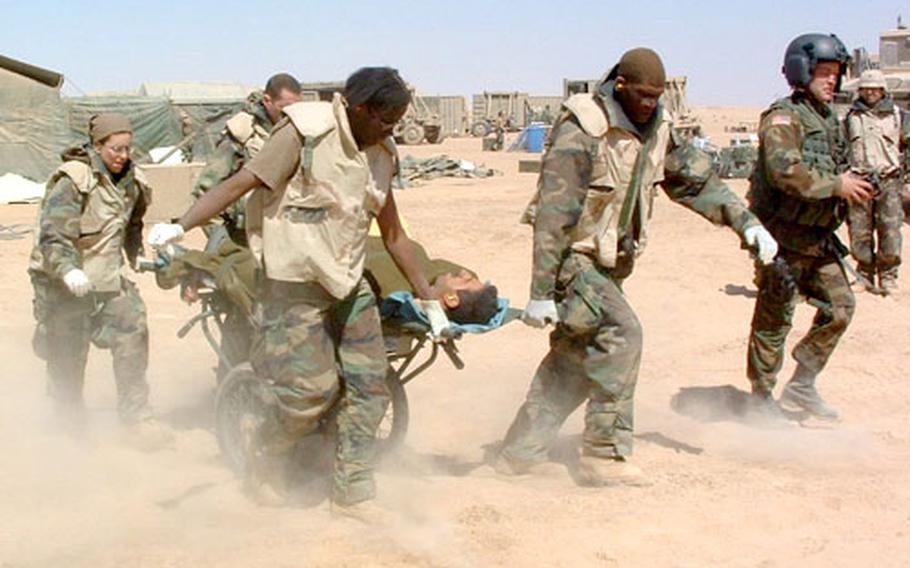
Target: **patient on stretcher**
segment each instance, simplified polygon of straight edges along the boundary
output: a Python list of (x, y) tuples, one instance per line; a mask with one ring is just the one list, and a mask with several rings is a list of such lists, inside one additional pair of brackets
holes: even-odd
[[(233, 304), (250, 317), (255, 299), (255, 261), (250, 251), (225, 238), (211, 241), (205, 251), (182, 250), (172, 255), (166, 266), (158, 270), (157, 280), (160, 287), (167, 289), (184, 282), (184, 300), (193, 301), (196, 287), (204, 280), (208, 280)], [(434, 294), (446, 310), (449, 320), (463, 331), (477, 332), (502, 324), (501, 317), (508, 307), (508, 302), (498, 297), (497, 288), (491, 284), (482, 282), (475, 273), (457, 264), (441, 259), (431, 259), (421, 245), (412, 241), (413, 250), (417, 261), (427, 276)], [(369, 236), (368, 240), (364, 274), (377, 298), (382, 316), (419, 322), (424, 318), (407, 280), (394, 263), (378, 236)]]

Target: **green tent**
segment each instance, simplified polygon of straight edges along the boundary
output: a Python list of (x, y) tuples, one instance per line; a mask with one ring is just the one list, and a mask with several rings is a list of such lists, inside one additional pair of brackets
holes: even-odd
[(71, 136), (66, 123), (66, 112), (58, 92), (63, 80), (63, 75), (8, 58), (0, 55), (0, 175), (12, 172), (42, 183), (60, 163), (60, 154), (71, 142)]
[(111, 96), (92, 96), (69, 98), (63, 99), (66, 110), (66, 120), (72, 139), (83, 143), (88, 141), (88, 123), (91, 116), (95, 114), (113, 112), (121, 113), (129, 117), (133, 130), (134, 160), (141, 163), (148, 161), (148, 152), (155, 147), (177, 145), (182, 137), (181, 125), (176, 112), (167, 98), (132, 95), (113, 95)]

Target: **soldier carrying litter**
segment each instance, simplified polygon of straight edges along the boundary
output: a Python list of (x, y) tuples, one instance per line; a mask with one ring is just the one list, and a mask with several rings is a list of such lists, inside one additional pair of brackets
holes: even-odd
[(858, 264), (857, 271), (866, 280), (862, 284), (871, 292), (887, 295), (897, 290), (899, 266), (901, 262), (901, 229), (904, 217), (902, 205), (902, 154), (910, 143), (910, 122), (905, 113), (895, 104), (887, 90), (885, 78), (880, 70), (866, 70), (859, 79), (858, 97), (847, 114), (845, 123), (849, 146), (850, 169), (870, 181), (875, 189), (875, 197), (872, 201), (850, 204), (848, 216), (851, 252)]
[[(291, 74), (279, 73), (269, 78), (263, 91), (256, 91), (250, 94), (242, 110), (227, 120), (222, 136), (193, 189), (193, 196), (198, 199), (206, 192), (234, 174), (255, 157), (268, 139), (272, 129), (282, 116), (282, 110), (287, 106), (300, 101), (301, 85)], [(247, 198), (243, 197), (220, 214), (224, 227), (211, 226), (205, 229), (210, 238), (207, 250), (231, 257), (238, 247), (248, 248), (245, 226), (245, 211)], [(227, 360), (234, 364), (247, 360), (250, 351), (253, 331), (245, 313), (234, 304), (229, 304), (222, 327), (221, 350)], [(230, 369), (223, 361), (219, 360), (217, 376), (220, 381)], [(231, 241), (224, 240), (224, 230)]]
[(675, 136), (658, 100), (665, 89), (665, 71), (659, 55), (650, 49), (639, 48), (626, 52), (597, 91), (569, 97), (549, 137), (536, 194), (524, 218), (534, 226), (532, 294), (523, 315), (524, 322), (535, 327), (557, 324), (550, 336), (550, 351), (538, 368), (525, 401), (509, 429), (495, 467), (499, 473), (514, 475), (533, 472), (546, 463), (548, 449), (565, 419), (587, 399), (579, 479), (585, 485), (642, 484), (643, 472), (628, 461), (633, 445), (633, 399), (641, 357), (643, 330), (621, 287), (646, 243), (649, 218), (658, 185), (670, 198), (716, 224), (730, 226), (757, 254), (762, 262), (770, 262), (778, 251), (774, 240), (740, 199), (712, 172), (710, 156)]

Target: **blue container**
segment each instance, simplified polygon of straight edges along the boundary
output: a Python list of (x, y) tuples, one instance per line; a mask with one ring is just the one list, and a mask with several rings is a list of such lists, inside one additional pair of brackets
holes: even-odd
[(543, 151), (545, 138), (547, 133), (547, 127), (545, 124), (537, 123), (533, 123), (526, 128), (527, 142), (527, 148), (528, 152), (539, 153)]

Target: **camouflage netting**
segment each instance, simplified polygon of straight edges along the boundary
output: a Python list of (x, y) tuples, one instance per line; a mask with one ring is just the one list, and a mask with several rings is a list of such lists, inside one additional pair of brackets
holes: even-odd
[(422, 182), (441, 177), (483, 178), (503, 174), (500, 171), (467, 161), (442, 155), (425, 159), (419, 159), (409, 155), (400, 160), (399, 186), (403, 188), (418, 185)]

